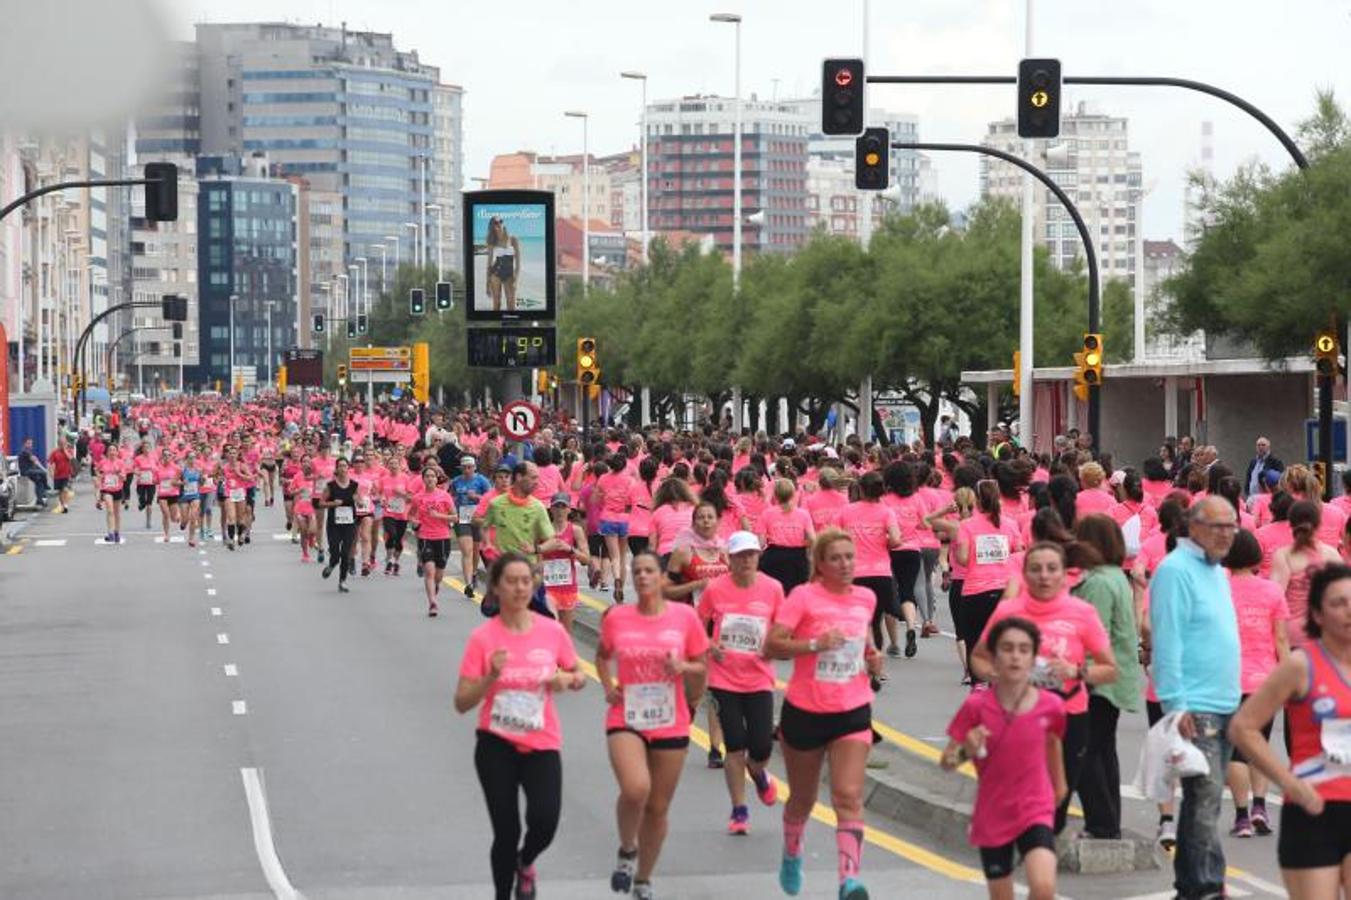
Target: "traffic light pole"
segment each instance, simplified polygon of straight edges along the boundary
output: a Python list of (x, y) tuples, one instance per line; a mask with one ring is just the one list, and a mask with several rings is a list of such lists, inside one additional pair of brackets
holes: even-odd
[(159, 183), (158, 179), (98, 179), (57, 183), (36, 189), (18, 198), (0, 210), (0, 222), (12, 212), (32, 200), (49, 193), (76, 188), (149, 185)]
[[(1308, 170), (1309, 162), (1294, 140), (1269, 116), (1256, 106), (1239, 96), (1216, 86), (1195, 80), (1169, 77), (1065, 76), (1062, 83), (1075, 85), (1154, 87), (1175, 87), (1202, 93), (1224, 101), (1244, 112), (1264, 126), (1282, 145), (1299, 169)], [(1318, 457), (1327, 475), (1323, 489), (1323, 498), (1328, 501), (1332, 497), (1333, 415), (1333, 393), (1336, 378), (1318, 377)], [(865, 82), (875, 84), (1017, 84), (1016, 76), (899, 76), (867, 75)], [(1092, 386), (1090, 390), (1090, 420), (1094, 416), (1098, 387)], [(1089, 425), (1095, 440), (1100, 440), (1096, 423)], [(1097, 332), (1098, 328), (1090, 327), (1090, 331)], [(1334, 331), (1336, 326), (1334, 311)]]
[(111, 306), (94, 317), (83, 330), (77, 342), (73, 359), (73, 371), (78, 373), (82, 387), (75, 397), (75, 421), (77, 429), (82, 419), (85, 377), (83, 355), (85, 346), (95, 327), (115, 312), (119, 312), (127, 309), (151, 307), (160, 308), (162, 305), (161, 301), (129, 301)]
[[(1042, 183), (1058, 200), (1067, 211), (1075, 225), (1085, 250), (1088, 273), (1088, 333), (1097, 333), (1101, 331), (1100, 291), (1096, 248), (1083, 218), (1074, 202), (1047, 173), (1022, 158), (998, 149), (982, 145), (954, 143), (904, 142), (892, 141), (891, 148), (927, 151), (969, 152), (995, 157), (1018, 167)], [(1088, 431), (1096, 442), (1100, 442), (1100, 383), (1089, 384), (1088, 411)], [(1025, 360), (1025, 364), (1032, 366), (1032, 360)], [(1030, 436), (1025, 436), (1025, 440), (1030, 441)]]

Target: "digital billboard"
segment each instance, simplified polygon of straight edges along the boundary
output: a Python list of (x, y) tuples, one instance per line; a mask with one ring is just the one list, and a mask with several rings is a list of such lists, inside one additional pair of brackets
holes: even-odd
[(469, 320), (505, 322), (554, 319), (556, 300), (554, 210), (554, 197), (551, 192), (514, 190), (472, 192), (464, 194), (465, 242), (466, 313)]

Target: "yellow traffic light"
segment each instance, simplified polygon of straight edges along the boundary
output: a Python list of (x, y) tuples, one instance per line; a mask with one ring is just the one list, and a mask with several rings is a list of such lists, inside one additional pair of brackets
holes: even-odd
[(1076, 368), (1073, 389), (1074, 395), (1083, 402), (1088, 400), (1091, 387), (1101, 385), (1103, 378), (1103, 369), (1105, 352), (1102, 333), (1086, 333), (1083, 338), (1082, 350), (1073, 355)]
[(347, 368), (346, 364), (338, 364), (337, 369), (337, 378), (340, 387), (345, 387), (347, 379)]
[(430, 373), (429, 346), (428, 342), (414, 342), (413, 347), (413, 374), (412, 391), (415, 399), (420, 403), (426, 404), (430, 402)]
[(578, 339), (577, 346), (577, 379), (580, 384), (587, 386), (598, 384), (601, 373), (599, 365), (597, 341), (594, 337), (583, 337)]
[(1337, 333), (1331, 330), (1319, 331), (1315, 338), (1315, 367), (1317, 375), (1322, 378), (1333, 378), (1338, 374), (1340, 349)]
[(279, 394), (285, 394), (287, 390), (287, 367), (284, 365), (280, 365), (277, 371), (277, 390)]
[(1013, 365), (1012, 392), (1014, 397), (1019, 397), (1021, 389), (1021, 351), (1014, 351), (1013, 356)]

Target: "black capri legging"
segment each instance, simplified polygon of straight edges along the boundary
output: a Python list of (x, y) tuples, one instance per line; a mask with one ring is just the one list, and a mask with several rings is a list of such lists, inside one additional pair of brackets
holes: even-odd
[(356, 530), (356, 524), (347, 525), (337, 524), (330, 519), (327, 528), (327, 537), (331, 558), (330, 562), (337, 561), (339, 565), (339, 573), (340, 581), (345, 579), (348, 573), (355, 569), (354, 558)]
[[(562, 775), (560, 754), (556, 750), (519, 751), (512, 743), (480, 729), (475, 750), (475, 766), (487, 806), (494, 837), (489, 854), (497, 900), (510, 900), (517, 868), (530, 866), (553, 841), (561, 814)], [(522, 844), (519, 794), (525, 793), (526, 803), (525, 821), (526, 833)]]
[(723, 731), (725, 748), (728, 754), (745, 750), (752, 761), (762, 763), (768, 761), (772, 752), (773, 736), (773, 706), (774, 696), (772, 691), (738, 692), (709, 687), (709, 692), (715, 701), (719, 721)]
[(144, 510), (149, 506), (154, 504), (156, 493), (156, 485), (152, 484), (148, 485), (137, 485), (136, 490), (138, 505), (138, 510)]
[(871, 623), (874, 645), (880, 650), (883, 644), (882, 627), (885, 614), (900, 620), (903, 614), (897, 599), (893, 579), (889, 576), (855, 577), (854, 584), (871, 590), (876, 598), (876, 602)]
[(916, 586), (922, 566), (921, 551), (916, 550), (891, 550), (890, 555), (891, 567), (901, 604), (916, 602)]
[(957, 632), (959, 639), (965, 642), (967, 668), (970, 669), (971, 656), (1003, 593), (1002, 588), (965, 596), (958, 596), (955, 607)]
[(760, 557), (759, 571), (779, 581), (782, 586), (785, 596), (798, 586), (806, 582), (809, 578), (810, 566), (806, 548), (777, 545), (768, 545)]
[(403, 553), (404, 540), (408, 525), (407, 520), (383, 517), (383, 526), (385, 538), (384, 543), (386, 550), (397, 556)]

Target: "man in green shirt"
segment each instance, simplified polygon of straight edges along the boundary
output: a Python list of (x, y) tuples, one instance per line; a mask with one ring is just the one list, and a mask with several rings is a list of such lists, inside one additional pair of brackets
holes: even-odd
[(494, 499), (489, 505), (484, 517), (484, 524), (492, 530), (494, 546), (499, 553), (515, 552), (525, 555), (533, 565), (538, 565), (538, 550), (550, 548), (542, 545), (554, 538), (554, 531), (546, 507), (532, 495), (538, 481), (538, 469), (533, 462), (522, 462), (513, 467), (511, 484), (507, 492)]

